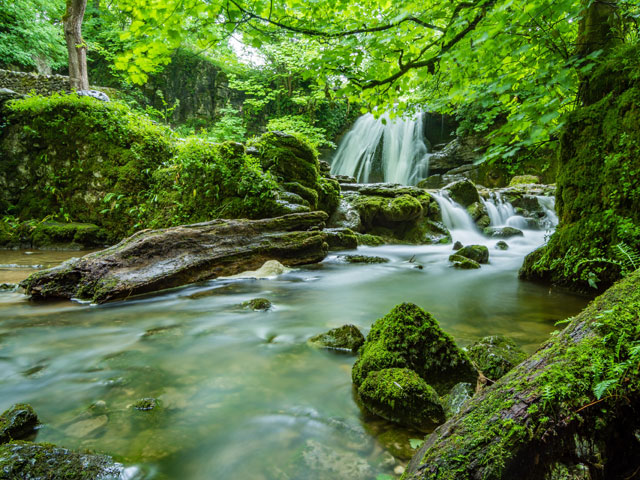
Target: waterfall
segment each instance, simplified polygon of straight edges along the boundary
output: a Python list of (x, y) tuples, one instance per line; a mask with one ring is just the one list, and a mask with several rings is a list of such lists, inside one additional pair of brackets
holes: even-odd
[(504, 201), (500, 194), (496, 192), (491, 194), (491, 198), (487, 200), (481, 198), (482, 203), (485, 205), (490, 219), (490, 226), (503, 226), (508, 225), (510, 218), (515, 216), (515, 208), (509, 203)]
[(441, 191), (437, 193), (431, 193), (432, 197), (436, 200), (440, 208), (443, 222), (451, 234), (453, 241), (461, 240), (464, 244), (480, 243), (485, 240), (466, 209), (461, 205), (451, 199), (446, 191)]
[(379, 181), (413, 185), (427, 176), (430, 155), (423, 134), (422, 113), (410, 119), (397, 118), (392, 120), (387, 113), (376, 119), (371, 113), (360, 117), (349, 132), (345, 136), (333, 158), (331, 170), (333, 174), (354, 176), (359, 182), (370, 183)]

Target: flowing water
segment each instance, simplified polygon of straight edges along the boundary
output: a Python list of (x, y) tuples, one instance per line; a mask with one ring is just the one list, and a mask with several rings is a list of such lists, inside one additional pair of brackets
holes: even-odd
[[(367, 332), (373, 322), (401, 302), (414, 302), (432, 313), (462, 346), (488, 334), (508, 334), (530, 353), (555, 329), (554, 323), (578, 312), (587, 300), (516, 279), (524, 255), (545, 241), (545, 231), (526, 230), (524, 237), (507, 240), (511, 248), (505, 251), (494, 249), (496, 241), (482, 237), (447, 197), (437, 196), (455, 240), (489, 245), (490, 263), (470, 272), (450, 268), (451, 245), (425, 246), (391, 246), (359, 248), (357, 252), (390, 258), (388, 264), (354, 265), (344, 263), (334, 254), (318, 265), (295, 269), (273, 278), (214, 280), (140, 298), (98, 306), (65, 302), (31, 303), (17, 292), (0, 292), (0, 411), (17, 402), (31, 402), (44, 423), (36, 439), (68, 447), (93, 449), (139, 467), (138, 477), (162, 479), (375, 479), (380, 473), (391, 473), (403, 463), (386, 453), (380, 434), (397, 432), (393, 426), (365, 417), (353, 400), (350, 371), (354, 358), (315, 349), (305, 343), (310, 336), (349, 322)], [(255, 297), (267, 297), (274, 305), (271, 311), (256, 312), (245, 309), (240, 304)], [(132, 402), (145, 397), (158, 398), (162, 408), (146, 412), (131, 409)], [(513, 216), (499, 216), (500, 201), (492, 198), (492, 222), (508, 224)], [(16, 264), (28, 257), (20, 252), (5, 252), (2, 263)], [(405, 440), (417, 433), (400, 432)]]
[(399, 118), (391, 119), (387, 113), (376, 119), (373, 114), (365, 114), (358, 119), (350, 131), (346, 134), (332, 160), (332, 174), (354, 176), (360, 183), (389, 182), (413, 185), (428, 175), (429, 152), (424, 137), (422, 114), (418, 114), (413, 118)]

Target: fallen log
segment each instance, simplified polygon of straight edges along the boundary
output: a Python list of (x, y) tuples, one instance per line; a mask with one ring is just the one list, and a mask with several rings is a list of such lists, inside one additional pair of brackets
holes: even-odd
[(287, 266), (292, 266), (319, 262), (327, 255), (326, 234), (321, 231), (327, 218), (326, 214), (320, 211), (294, 214), (262, 220), (221, 220), (156, 230), (143, 230), (104, 250), (90, 254), (78, 259), (72, 259), (54, 268), (34, 273), (20, 284), (33, 299), (75, 298), (99, 303), (188, 284), (221, 276), (227, 276), (258, 268), (268, 260), (277, 260)]
[(640, 269), (612, 287), (571, 320), (563, 331), (554, 335), (529, 358), (470, 400), (461, 412), (427, 436), (423, 445), (414, 456), (402, 478), (408, 480), (516, 479), (520, 480), (601, 479), (640, 479)]

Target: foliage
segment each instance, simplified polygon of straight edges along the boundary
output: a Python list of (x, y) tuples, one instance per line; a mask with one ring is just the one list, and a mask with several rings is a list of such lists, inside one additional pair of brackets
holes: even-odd
[(316, 148), (327, 147), (334, 148), (337, 146), (327, 138), (325, 129), (311, 126), (303, 116), (299, 115), (287, 115), (281, 117), (269, 119), (266, 128), (270, 131), (281, 131), (290, 134), (300, 136), (308, 142), (312, 147)]
[(57, 68), (66, 64), (67, 54), (61, 26), (61, 17), (65, 7), (64, 0), (1, 0), (0, 5), (0, 66), (4, 68), (11, 65), (32, 69), (42, 62), (52, 68)]

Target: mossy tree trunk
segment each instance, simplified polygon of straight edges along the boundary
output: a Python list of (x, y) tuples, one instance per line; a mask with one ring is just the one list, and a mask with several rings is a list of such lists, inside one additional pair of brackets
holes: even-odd
[(86, 0), (67, 0), (66, 5), (66, 12), (63, 19), (65, 37), (69, 56), (69, 66), (70, 88), (76, 90), (85, 90), (89, 88), (87, 65), (87, 47), (82, 37), (81, 29), (86, 7)]
[(462, 411), (428, 436), (423, 446), (413, 458), (403, 479), (419, 480), (509, 479), (528, 480), (611, 479), (635, 478), (640, 470), (640, 440), (637, 435), (640, 424), (640, 365), (640, 271), (637, 271), (597, 298), (560, 333), (554, 336), (532, 356), (471, 400)]

